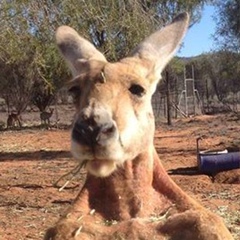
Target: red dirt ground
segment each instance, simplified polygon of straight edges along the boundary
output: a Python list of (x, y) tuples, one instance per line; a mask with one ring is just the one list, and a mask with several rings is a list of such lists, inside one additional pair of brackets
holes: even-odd
[[(46, 229), (54, 224), (60, 216), (68, 207), (76, 196), (83, 183), (85, 174), (83, 169), (63, 191), (59, 191), (54, 185), (57, 180), (76, 166), (76, 163), (69, 152), (70, 146), (70, 130), (49, 129), (25, 129), (18, 131), (0, 131), (0, 240), (13, 240), (42, 239)], [(155, 145), (165, 167), (170, 172), (171, 176), (188, 194), (201, 201), (203, 205), (222, 216), (236, 240), (240, 240), (240, 169), (221, 173), (211, 176), (200, 174), (196, 171), (196, 137), (205, 136), (201, 143), (201, 149), (229, 149), (238, 151), (240, 146), (240, 121), (237, 115), (219, 115), (217, 116), (203, 116), (175, 121), (171, 127), (161, 123), (157, 128), (155, 136)], [(63, 185), (68, 178), (64, 178), (59, 185)]]

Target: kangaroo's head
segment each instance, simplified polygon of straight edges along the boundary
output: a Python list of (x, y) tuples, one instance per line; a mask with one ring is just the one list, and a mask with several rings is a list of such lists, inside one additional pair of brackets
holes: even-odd
[(115, 63), (111, 63), (107, 61), (103, 54), (98, 51), (92, 44), (83, 38), (74, 30), (67, 26), (63, 26), (59, 27), (56, 33), (56, 38), (57, 44), (64, 58), (67, 62), (73, 74), (73, 79), (68, 83), (69, 91), (73, 94), (76, 107), (76, 113), (72, 133), (72, 154), (81, 162), (86, 161), (86, 168), (92, 175), (103, 177), (110, 175), (117, 167), (122, 165), (125, 161), (134, 159), (140, 154), (148, 152), (152, 152), (154, 132), (154, 118), (151, 103), (151, 98), (161, 77), (161, 72), (169, 61), (173, 56), (181, 41), (186, 31), (188, 24), (188, 15), (184, 13), (178, 16), (172, 23), (160, 30), (154, 33), (147, 38), (134, 49), (130, 56)]

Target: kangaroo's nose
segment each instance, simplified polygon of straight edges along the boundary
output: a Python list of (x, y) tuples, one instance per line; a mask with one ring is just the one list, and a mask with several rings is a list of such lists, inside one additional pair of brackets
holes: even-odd
[(74, 126), (72, 132), (72, 137), (73, 139), (81, 144), (89, 146), (99, 145), (104, 146), (108, 144), (116, 135), (116, 126), (114, 122), (110, 120), (110, 121), (104, 123), (100, 122), (93, 121), (93, 119), (86, 119), (88, 120), (77, 121)]

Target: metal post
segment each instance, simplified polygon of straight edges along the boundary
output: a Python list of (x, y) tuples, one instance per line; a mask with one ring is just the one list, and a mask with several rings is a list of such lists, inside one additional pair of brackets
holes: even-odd
[(166, 72), (166, 87), (167, 91), (166, 91), (167, 107), (167, 121), (168, 125), (172, 125), (171, 116), (171, 111), (170, 96), (170, 88), (169, 77), (169, 73), (167, 69)]

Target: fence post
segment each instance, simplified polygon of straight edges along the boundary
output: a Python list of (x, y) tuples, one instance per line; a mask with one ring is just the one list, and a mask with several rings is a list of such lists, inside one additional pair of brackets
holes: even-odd
[(170, 86), (169, 77), (169, 73), (167, 69), (166, 71), (166, 91), (167, 107), (167, 123), (168, 125), (172, 125), (171, 112), (170, 94)]

